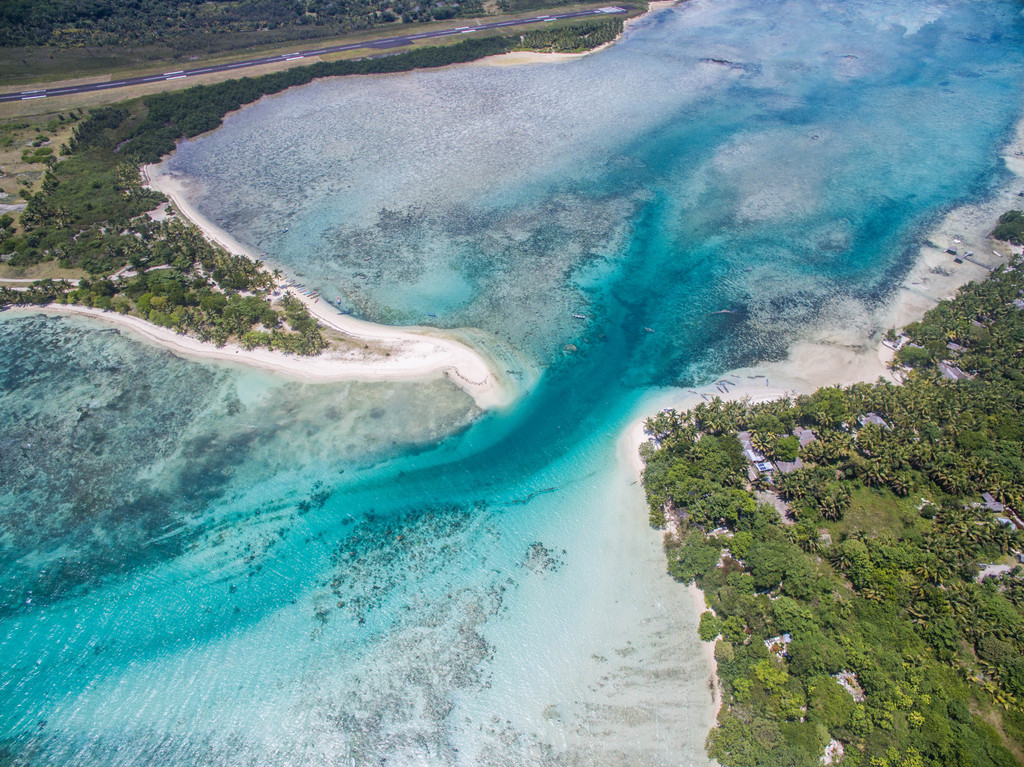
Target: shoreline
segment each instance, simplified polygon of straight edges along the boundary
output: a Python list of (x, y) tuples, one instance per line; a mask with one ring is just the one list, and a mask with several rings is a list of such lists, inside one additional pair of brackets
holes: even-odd
[[(813, 392), (822, 387), (886, 380), (898, 384), (902, 382), (887, 367), (896, 352), (881, 343), (887, 329), (899, 329), (917, 320), (944, 299), (952, 298), (966, 283), (987, 279), (991, 270), (968, 261), (956, 265), (945, 249), (975, 250), (977, 260), (993, 268), (1003, 264), (1016, 253), (1009, 244), (989, 238), (999, 215), (1013, 207), (1023, 207), (1016, 193), (1024, 179), (1024, 117), (1014, 126), (1013, 136), (999, 154), (1012, 178), (993, 188), (983, 200), (953, 208), (923, 239), (917, 257), (892, 295), (863, 318), (852, 305), (848, 314), (841, 311), (833, 323), (793, 342), (785, 360), (757, 364), (724, 372), (715, 380), (735, 382), (724, 394), (714, 382), (688, 390), (673, 389), (651, 398), (643, 405), (644, 415), (629, 424), (620, 437), (620, 446), (636, 480), (642, 484), (643, 463), (638, 450), (649, 439), (643, 429), (646, 418), (663, 409), (688, 410), (706, 399), (718, 397), (725, 401), (748, 399), (754, 404)], [(716, 642), (700, 642), (707, 661), (714, 702), (714, 727), (724, 699), (714, 655)], [(708, 608), (703, 591), (693, 582), (688, 588), (697, 617)], [(662, 541), (669, 533), (661, 528)]]
[(459, 374), (443, 344), (433, 344), (418, 338), (414, 340), (423, 344), (423, 349), (411, 349), (407, 346), (400, 346), (401, 354), (373, 358), (348, 356), (345, 352), (326, 352), (315, 357), (306, 357), (260, 348), (247, 350), (235, 344), (227, 344), (220, 347), (151, 323), (138, 317), (76, 305), (49, 304), (14, 306), (4, 309), (0, 314), (36, 314), (83, 317), (123, 330), (185, 359), (232, 362), (312, 383), (325, 383), (345, 381), (408, 381), (428, 379), (443, 375), (468, 393), (481, 410), (505, 406), (511, 402), (506, 391), (497, 386), (492, 377), (479, 382), (456, 378)]
[(623, 30), (615, 39), (588, 50), (577, 53), (545, 52), (535, 51), (517, 51), (485, 57), (476, 61), (467, 63), (484, 66), (495, 67), (516, 66), (530, 64), (550, 64), (563, 63), (585, 57), (607, 49), (617, 44), (631, 25), (663, 9), (677, 5), (686, 0), (651, 0), (646, 11), (636, 16), (625, 19)]
[[(482, 410), (508, 406), (517, 399), (523, 389), (514, 385), (510, 378), (499, 374), (499, 361), (483, 351), (435, 329), (416, 326), (395, 327), (369, 322), (338, 312), (326, 301), (320, 302), (298, 292), (290, 291), (321, 324), (354, 342), (383, 347), (384, 354), (371, 358), (328, 350), (315, 357), (298, 357), (264, 349), (246, 350), (234, 344), (219, 347), (153, 325), (141, 319), (78, 307), (48, 306), (49, 311), (80, 314), (108, 320), (119, 326), (126, 327), (178, 354), (195, 358), (231, 360), (288, 375), (321, 382), (351, 380), (376, 381), (424, 379), (442, 374), (469, 394)], [(145, 185), (164, 194), (182, 217), (197, 227), (206, 238), (231, 253), (263, 261), (259, 254), (207, 219), (189, 202), (183, 184), (171, 175), (158, 172), (154, 165), (144, 165), (139, 168)]]

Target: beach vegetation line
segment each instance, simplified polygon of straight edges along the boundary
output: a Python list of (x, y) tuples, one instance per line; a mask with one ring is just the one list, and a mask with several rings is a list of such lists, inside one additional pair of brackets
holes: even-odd
[(906, 380), (820, 389), (812, 394), (757, 404), (713, 398), (684, 413), (669, 409), (647, 420), (643, 479), (653, 525), (666, 529), (667, 568), (678, 581), (697, 583), (711, 608), (700, 618), (700, 638), (714, 643), (724, 702), (707, 742), (708, 754), (727, 767), (842, 764), (869, 767), (1018, 764), (1024, 750), (1024, 457), (1024, 275), (1019, 258), (983, 282), (970, 284), (903, 330), (914, 353), (897, 353), (893, 365)]

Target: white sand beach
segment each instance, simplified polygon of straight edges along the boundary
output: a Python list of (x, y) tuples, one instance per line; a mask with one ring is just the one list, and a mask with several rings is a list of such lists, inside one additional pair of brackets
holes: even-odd
[[(342, 334), (353, 346), (345, 351), (330, 350), (315, 357), (298, 357), (264, 349), (246, 350), (236, 345), (218, 347), (153, 325), (138, 318), (81, 307), (50, 306), (45, 311), (93, 316), (132, 331), (179, 354), (196, 358), (230, 360), (313, 381), (366, 380), (408, 380), (443, 375), (472, 396), (479, 407), (486, 409), (507, 406), (518, 396), (518, 387), (499, 372), (499, 364), (483, 352), (437, 330), (426, 328), (397, 328), (364, 321), (341, 313), (329, 304), (296, 294), (314, 316), (325, 326)], [(165, 194), (180, 213), (199, 228), (208, 239), (231, 252), (257, 260), (259, 255), (207, 220), (189, 203), (180, 180), (151, 166), (143, 166), (144, 181), (152, 188)]]
[[(594, 54), (613, 46), (622, 38), (620, 34), (617, 38), (594, 48), (580, 53), (564, 53), (529, 51), (514, 51), (509, 53), (486, 57), (471, 64), (482, 66), (497, 67), (517, 66), (527, 64), (547, 64), (562, 63), (574, 60)], [(648, 4), (648, 10), (644, 13), (625, 20), (624, 29), (653, 13), (678, 4), (682, 0), (655, 0)]]
[(393, 381), (425, 379), (444, 375), (469, 394), (481, 409), (502, 407), (514, 400), (514, 389), (493, 373), (481, 355), (455, 341), (404, 332), (374, 331), (378, 327), (368, 322), (369, 329), (365, 334), (346, 332), (354, 341), (384, 341), (387, 345), (382, 353), (379, 344), (374, 350), (328, 351), (314, 357), (303, 357), (261, 348), (248, 350), (234, 344), (219, 347), (153, 324), (133, 316), (82, 306), (52, 304), (44, 306), (13, 306), (7, 311), (16, 312), (84, 316), (130, 332), (185, 358), (236, 362), (315, 383), (342, 381)]

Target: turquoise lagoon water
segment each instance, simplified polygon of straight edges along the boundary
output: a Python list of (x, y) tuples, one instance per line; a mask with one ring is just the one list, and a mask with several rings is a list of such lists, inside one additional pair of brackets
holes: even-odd
[(481, 417), (465, 395), (443, 383), (306, 387), (249, 371), (189, 363), (83, 322), (13, 316), (0, 322), (2, 424), (0, 664), (0, 745), (19, 763), (126, 764), (703, 764), (710, 695), (688, 595), (663, 577), (657, 536), (645, 529), (642, 494), (615, 451), (622, 428), (668, 386), (697, 384), (733, 366), (779, 355), (808, 328), (867, 314), (907, 272), (923, 234), (950, 208), (979, 199), (1005, 179), (997, 156), (1020, 114), (1024, 54), (1019, 3), (1009, 2), (757, 2), (696, 0), (639, 22), (613, 49), (565, 64), (504, 68), (476, 65), (397, 76), (324, 81), (272, 97), (231, 116), (221, 130), (183, 145), (165, 165), (185, 178), (199, 210), (291, 272), (369, 320), (483, 328), (544, 371), (517, 406)]

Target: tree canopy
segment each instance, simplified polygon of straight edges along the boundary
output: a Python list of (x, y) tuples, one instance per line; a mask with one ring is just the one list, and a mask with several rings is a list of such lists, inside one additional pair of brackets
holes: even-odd
[[(1019, 513), (1024, 504), (1024, 274), (1016, 264), (995, 270), (990, 280), (966, 286), (954, 300), (942, 303), (904, 331), (925, 353), (926, 363), (906, 368), (903, 386), (882, 382), (820, 389), (812, 395), (755, 405), (714, 399), (684, 413), (668, 410), (648, 419), (644, 479), (652, 524), (666, 526), (667, 567), (676, 579), (700, 584), (711, 610), (700, 619), (700, 638), (714, 641), (725, 703), (707, 743), (708, 753), (726, 767), (818, 765), (828, 743), (835, 740), (844, 746), (843, 764), (888, 767), (908, 765), (1013, 765), (1024, 752), (1024, 572), (1014, 557), (1024, 549)], [(788, 473), (759, 474), (749, 468), (736, 436), (742, 430), (769, 458), (803, 464)], [(956, 363), (975, 377), (949, 380), (935, 362)], [(754, 491), (770, 491), (785, 503), (785, 514), (754, 497)], [(809, 428), (815, 437), (802, 445), (793, 428)], [(981, 571), (986, 562), (1003, 565), (982, 581)]]

